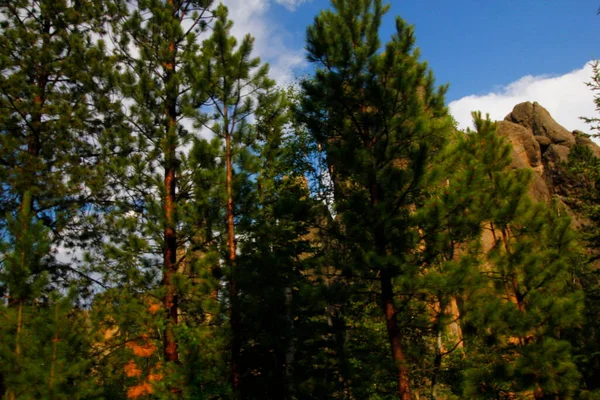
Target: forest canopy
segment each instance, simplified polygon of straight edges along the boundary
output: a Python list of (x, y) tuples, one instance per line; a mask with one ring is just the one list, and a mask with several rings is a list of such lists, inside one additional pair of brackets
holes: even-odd
[(305, 50), (312, 72), (292, 84), (273, 81), (269, 66), (255, 55), (253, 32), (236, 38), (227, 6), (211, 0), (1, 0), (0, 11), (0, 396), (5, 400), (34, 399), (600, 399), (600, 343), (599, 214), (600, 150), (586, 133), (565, 131), (538, 103), (518, 105), (506, 121), (496, 122), (473, 109), (473, 128), (461, 131), (449, 113), (445, 93), (416, 47), (415, 29), (398, 15), (392, 37), (381, 37), (381, 24), (390, 7), (380, 0), (332, 0), (306, 29)]

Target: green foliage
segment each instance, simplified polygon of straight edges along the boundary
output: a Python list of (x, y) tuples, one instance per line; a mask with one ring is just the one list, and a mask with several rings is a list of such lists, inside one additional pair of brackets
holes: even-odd
[[(23, 306), (21, 317), (24, 322), (21, 333), (17, 336), (14, 329), (5, 328), (16, 326), (20, 310), (16, 307), (0, 307), (3, 320), (2, 341), (0, 348), (0, 357), (3, 361), (0, 369), (4, 388), (15, 395), (19, 399), (90, 399), (99, 398), (102, 391), (93, 371), (93, 361), (87, 356), (92, 353), (91, 328), (85, 313), (72, 307), (76, 293), (74, 289), (69, 296), (62, 296), (56, 292), (49, 294), (48, 299)], [(15, 338), (19, 341), (20, 349), (19, 353), (15, 353)]]
[[(58, 248), (64, 254), (67, 250), (89, 244), (95, 237), (91, 226), (90, 205), (98, 177), (95, 168), (98, 163), (96, 142), (103, 128), (100, 119), (107, 106), (100, 100), (105, 92), (103, 78), (110, 64), (105, 54), (102, 24), (112, 18), (115, 10), (105, 2), (36, 1), (2, 2), (0, 29), (0, 107), (3, 111), (0, 120), (0, 184), (2, 188), (0, 215), (1, 244), (0, 291), (9, 300), (3, 310), (2, 365), (3, 393), (9, 398), (80, 398), (93, 395), (93, 381), (84, 379), (91, 366), (85, 359), (90, 344), (86, 339), (86, 326), (68, 331), (61, 326), (85, 318), (72, 305), (86, 298), (91, 278), (57, 256)], [(72, 296), (59, 295), (72, 289)]]
[[(570, 219), (557, 204), (552, 207), (531, 201), (527, 193), (529, 178), (527, 171), (508, 169), (506, 146), (486, 146), (487, 152), (498, 154), (487, 159), (500, 161), (490, 163), (487, 171), (488, 185), (485, 192), (491, 199), (480, 212), (485, 226), (483, 264), (479, 267), (480, 285), (466, 288), (464, 306), (465, 321), (472, 331), (468, 345), (469, 363), (473, 364), (465, 372), (465, 397), (495, 398), (513, 393), (540, 392), (546, 395), (571, 396), (576, 390), (579, 373), (572, 357), (571, 345), (563, 337), (568, 329), (576, 326), (582, 322), (582, 296), (572, 285), (573, 266), (579, 261)], [(484, 140), (495, 134), (496, 125), (475, 115), (476, 132), (468, 132), (469, 140)]]
[(581, 226), (579, 227), (580, 241), (584, 249), (584, 260), (574, 272), (574, 279), (582, 289), (585, 295), (585, 321), (579, 329), (575, 329), (569, 334), (574, 344), (577, 364), (583, 376), (584, 386), (580, 397), (588, 396), (592, 398), (600, 392), (596, 377), (600, 371), (600, 350), (597, 339), (600, 332), (600, 327), (597, 323), (600, 319), (600, 270), (598, 266), (598, 246), (600, 238), (598, 223), (600, 215), (598, 183), (600, 178), (600, 166), (599, 159), (594, 155), (589, 147), (582, 145), (575, 145), (571, 150), (568, 165), (565, 172), (569, 180), (577, 183), (571, 190), (572, 196), (568, 199), (570, 206), (581, 215)]
[[(105, 88), (101, 82), (109, 64), (104, 54), (105, 46), (102, 40), (93, 41), (91, 37), (102, 33), (102, 23), (112, 17), (112, 9), (104, 2), (87, 2), (49, 1), (35, 2), (23, 0), (3, 3), (0, 42), (0, 87), (0, 105), (4, 111), (0, 117), (1, 136), (0, 155), (0, 181), (2, 185), (2, 200), (0, 226), (5, 230), (10, 219), (20, 213), (25, 220), (32, 219), (38, 221), (46, 227), (53, 249), (60, 245), (65, 248), (84, 245), (94, 238), (93, 229), (87, 222), (95, 181), (99, 180), (94, 168), (98, 163), (96, 142), (103, 128), (99, 119), (106, 108), (101, 101)], [(60, 285), (66, 279), (79, 278), (68, 265), (49, 257), (47, 261), (53, 270), (50, 279)]]
[[(387, 331), (382, 329), (380, 334), (389, 336), (389, 342), (396, 359), (389, 363), (389, 376), (393, 376), (394, 363), (405, 364), (414, 372), (416, 359), (411, 357), (412, 345), (423, 333), (423, 304), (413, 299), (421, 286), (418, 256), (418, 227), (413, 224), (412, 213), (420, 207), (429, 188), (423, 184), (434, 154), (442, 149), (449, 137), (453, 125), (444, 105), (444, 88), (435, 89), (433, 75), (424, 63), (419, 61), (419, 51), (414, 48), (414, 30), (401, 19), (396, 18), (396, 32), (383, 47), (378, 36), (381, 20), (388, 8), (379, 1), (335, 1), (331, 11), (323, 11), (307, 31), (307, 47), (309, 58), (318, 68), (313, 79), (302, 81), (303, 95), (299, 117), (326, 153), (334, 188), (336, 219), (336, 228), (348, 253), (339, 269), (363, 281), (350, 292), (344, 302), (360, 301), (356, 293), (371, 290), (369, 282), (381, 280), (380, 297), (369, 299), (381, 304), (387, 319)], [(400, 395), (407, 396), (406, 366), (397, 368)], [(410, 362), (397, 358), (403, 350)], [(397, 327), (398, 320), (403, 321), (401, 329)], [(395, 297), (394, 292), (403, 293)]]
[[(586, 83), (586, 84), (594, 94), (594, 102), (596, 109), (596, 111), (600, 111), (600, 97), (599, 93), (600, 89), (600, 64), (598, 61), (594, 61), (590, 63), (591, 65), (593, 74), (591, 78), (592, 80)], [(600, 119), (596, 117), (592, 117), (584, 116), (585, 117), (580, 117), (582, 120), (591, 125), (591, 129), (596, 130), (600, 129), (599, 123)]]
[[(206, 122), (202, 107), (206, 100), (206, 93), (195, 91), (205, 61), (199, 38), (211, 17), (210, 1), (151, 1), (139, 2), (111, 26), (115, 39), (116, 66), (111, 77), (120, 108), (119, 126), (112, 135), (104, 135), (102, 144), (109, 161), (103, 166), (112, 198), (102, 209), (102, 229), (105, 239), (99, 254), (89, 253), (90, 268), (102, 276), (102, 283), (109, 288), (96, 298), (94, 309), (98, 330), (112, 333), (100, 346), (115, 350), (107, 353), (102, 374), (113, 391), (131, 397), (153, 394), (159, 398), (174, 398), (178, 392), (186, 398), (201, 390), (204, 394), (226, 392), (223, 376), (222, 338), (224, 334), (219, 323), (220, 310), (209, 297), (217, 284), (209, 270), (211, 255), (201, 234), (207, 217), (213, 218), (208, 204), (203, 204), (205, 183), (196, 176), (195, 158), (204, 156), (190, 151), (196, 135), (192, 125)], [(211, 372), (197, 377), (190, 369), (202, 364), (210, 365)], [(127, 371), (136, 366), (145, 365), (140, 374)], [(135, 354), (135, 345), (147, 349), (146, 353)], [(200, 202), (194, 205), (194, 197)]]
[[(266, 399), (521, 398), (596, 398), (598, 391), (598, 240), (600, 163), (588, 146), (571, 147), (566, 204), (585, 216), (577, 237), (561, 202), (534, 203), (528, 195), (532, 171), (512, 169), (510, 144), (496, 133), (496, 124), (474, 113), (475, 131), (459, 132), (444, 103), (445, 86), (438, 87), (415, 45), (414, 28), (396, 17), (394, 34), (383, 44), (378, 33), (389, 7), (380, 0), (336, 0), (308, 27), (306, 48), (315, 73), (300, 82), (300, 89), (281, 90), (269, 76), (269, 67), (253, 55), (253, 37), (234, 38), (226, 6), (206, 0), (70, 1), (2, 1), (0, 12), (0, 293), (5, 299), (0, 306), (0, 396), (7, 399), (175, 399)], [(239, 370), (240, 384), (236, 387), (232, 368)], [(64, 257), (65, 250), (84, 257)], [(110, 33), (110, 56), (104, 41)]]

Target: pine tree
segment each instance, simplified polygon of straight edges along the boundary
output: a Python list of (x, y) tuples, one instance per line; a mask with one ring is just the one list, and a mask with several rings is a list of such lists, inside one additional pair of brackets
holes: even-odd
[[(204, 42), (203, 51), (205, 58), (202, 79), (197, 80), (210, 100), (209, 105), (214, 113), (214, 122), (210, 127), (211, 131), (224, 142), (224, 151), (226, 202), (225, 211), (226, 225), (223, 230), (227, 233), (226, 247), (227, 251), (226, 260), (229, 290), (231, 338), (231, 380), (235, 395), (240, 396), (242, 381), (242, 374), (240, 354), (242, 349), (242, 315), (239, 284), (240, 266), (238, 259), (238, 242), (241, 237), (247, 236), (248, 232), (238, 228), (239, 224), (245, 225), (244, 220), (248, 221), (248, 209), (256, 206), (255, 202), (259, 201), (251, 187), (252, 177), (257, 174), (259, 186), (263, 178), (258, 163), (260, 140), (264, 137), (266, 129), (276, 129), (277, 122), (265, 121), (267, 110), (271, 110), (275, 116), (285, 107), (284, 98), (280, 92), (275, 91), (274, 82), (268, 78), (268, 64), (261, 65), (259, 58), (251, 58), (253, 41), (250, 35), (246, 35), (238, 46), (237, 40), (230, 33), (232, 22), (228, 20), (228, 12), (226, 6), (220, 5), (215, 12), (216, 19), (214, 24), (212, 36)], [(250, 116), (255, 116), (266, 125), (262, 127), (249, 123)]]
[(306, 266), (310, 264), (312, 253), (309, 232), (316, 204), (310, 195), (309, 183), (305, 175), (307, 171), (303, 133), (289, 123), (290, 117), (285, 93), (274, 91), (265, 97), (256, 113), (255, 131), (259, 138), (257, 151), (258, 171), (253, 189), (256, 197), (256, 203), (247, 209), (243, 227), (246, 240), (242, 241), (240, 263), (240, 280), (243, 329), (243, 344), (244, 398), (259, 398), (288, 399), (297, 398), (296, 375), (297, 321), (302, 317), (296, 305), (300, 297), (299, 288), (305, 280)]
[[(568, 218), (557, 215), (557, 209), (547, 209), (546, 204), (534, 204), (528, 197), (530, 170), (510, 170), (511, 146), (496, 133), (496, 125), (474, 113), (476, 131), (457, 132), (450, 146), (438, 156), (439, 171), (432, 169), (429, 178), (437, 189), (431, 191), (426, 202), (416, 214), (414, 222), (419, 226), (421, 265), (425, 266), (420, 290), (421, 298), (429, 306), (423, 311), (430, 316), (430, 321), (424, 321), (423, 330), (430, 333), (420, 353), (426, 355), (419, 369), (426, 372), (424, 383), (431, 386), (431, 397), (444, 396), (449, 392), (470, 397), (502, 397), (530, 391), (538, 396), (573, 393), (573, 386), (568, 380), (577, 380), (577, 372), (564, 334), (579, 322), (580, 296), (568, 279), (573, 272), (568, 266), (578, 260)], [(538, 354), (547, 366), (554, 365), (555, 373), (545, 371), (544, 367), (518, 354), (525, 353), (530, 357), (538, 351), (552, 353), (553, 361)]]
[(495, 136), (496, 124), (475, 115), (476, 131), (466, 134), (484, 149), (481, 159), (488, 179), (483, 189), (488, 198), (479, 212), (485, 229), (482, 264), (479, 268), (480, 284), (465, 288), (464, 321), (475, 333), (467, 339), (468, 367), (465, 372), (464, 395), (469, 397), (494, 398), (530, 393), (536, 398), (573, 395), (579, 376), (572, 355), (571, 346), (563, 337), (567, 330), (581, 323), (582, 295), (572, 285), (572, 265), (577, 262), (578, 256), (575, 247), (575, 237), (570, 225), (570, 220), (558, 206), (550, 207), (542, 203), (533, 203), (528, 194), (530, 170), (508, 170), (510, 146)]
[[(191, 344), (199, 350), (194, 357), (194, 364), (188, 359), (186, 368), (197, 388), (209, 388), (204, 393), (230, 393), (231, 387), (229, 376), (229, 338), (230, 330), (227, 321), (227, 305), (225, 301), (222, 243), (226, 199), (225, 184), (225, 173), (222, 161), (222, 144), (220, 138), (216, 137), (209, 140), (203, 138), (195, 139), (190, 155), (190, 169), (193, 173), (193, 181), (194, 189), (188, 212), (193, 215), (196, 226), (187, 255), (190, 272), (188, 285), (183, 288), (183, 301), (198, 305), (187, 309), (187, 314), (182, 317), (187, 321), (191, 319), (197, 321), (198, 333)], [(203, 374), (198, 374), (197, 370), (202, 370)]]
[[(562, 173), (568, 175), (568, 182), (575, 183), (569, 188), (570, 196), (566, 200), (568, 204), (578, 215), (578, 219), (582, 222), (578, 229), (582, 245), (585, 249), (585, 260), (575, 274), (577, 282), (585, 293), (585, 322), (581, 328), (571, 333), (576, 350), (578, 365), (583, 377), (581, 397), (588, 396), (592, 398), (599, 396), (600, 390), (596, 377), (600, 372), (600, 353), (598, 345), (600, 330), (600, 279), (599, 257), (600, 231), (597, 226), (600, 215), (598, 183), (600, 176), (600, 164), (597, 157), (589, 146), (583, 145), (590, 135), (577, 132), (582, 137), (578, 138), (576, 145), (571, 148), (568, 165), (563, 165)], [(594, 102), (596, 111), (600, 110), (600, 64), (597, 60), (591, 63), (593, 73), (590, 81), (585, 83), (594, 94)], [(600, 119), (596, 117), (584, 116), (580, 118), (590, 125), (590, 130), (598, 130)], [(597, 137), (598, 132), (591, 135)]]
[(406, 353), (407, 341), (398, 322), (397, 284), (402, 284), (404, 292), (410, 292), (419, 268), (410, 261), (410, 254), (416, 247), (414, 231), (407, 224), (412, 208), (417, 206), (423, 189), (421, 182), (432, 156), (446, 141), (452, 127), (444, 103), (444, 88), (436, 90), (432, 74), (424, 63), (418, 61), (419, 52), (414, 49), (414, 30), (400, 18), (396, 18), (396, 32), (382, 50), (378, 32), (382, 17), (388, 9), (381, 1), (362, 0), (332, 1), (333, 11), (323, 11), (307, 31), (308, 59), (319, 67), (313, 79), (304, 81), (302, 85), (306, 98), (303, 104), (303, 120), (326, 152), (335, 188), (336, 211), (340, 219), (344, 236), (353, 243), (352, 256), (355, 272), (380, 281), (380, 300), (393, 361), (395, 365), (398, 397), (405, 399), (411, 398), (410, 368)]
[[(112, 25), (118, 62), (114, 78), (122, 104), (123, 128), (111, 137), (105, 137), (103, 144), (106, 152), (119, 151), (107, 168), (108, 184), (114, 197), (104, 212), (105, 234), (110, 240), (105, 244), (101, 261), (90, 260), (105, 277), (106, 285), (113, 288), (98, 299), (97, 308), (105, 317), (105, 321), (120, 321), (119, 332), (110, 339), (116, 343), (128, 336), (139, 338), (135, 346), (157, 349), (149, 357), (154, 360), (155, 371), (149, 370), (147, 379), (130, 388), (131, 395), (159, 391), (165, 396), (180, 396), (186, 387), (182, 379), (180, 341), (186, 339), (186, 324), (180, 320), (182, 287), (186, 281), (182, 261), (193, 234), (195, 216), (187, 214), (187, 204), (194, 188), (186, 154), (193, 136), (189, 130), (193, 119), (202, 119), (203, 94), (195, 90), (197, 69), (201, 67), (200, 38), (211, 16), (209, 9), (211, 1), (183, 0), (139, 0), (128, 15)], [(123, 318), (129, 310), (131, 319)], [(107, 310), (121, 315), (110, 315)], [(128, 298), (131, 304), (123, 303)], [(155, 343), (162, 340), (160, 347)]]
[(28, 307), (24, 310), (24, 319), (27, 323), (21, 337), (22, 348), (19, 356), (20, 360), (15, 359), (11, 342), (3, 342), (0, 348), (3, 361), (0, 371), (4, 377), (4, 383), (18, 399), (71, 399), (98, 398), (102, 391), (93, 369), (93, 363), (89, 355), (93, 353), (90, 327), (86, 320), (85, 312), (74, 308), (73, 304), (77, 296), (77, 291), (73, 290), (67, 296), (56, 292), (49, 293), (47, 300)]
[(600, 389), (596, 377), (600, 371), (600, 351), (598, 337), (600, 333), (600, 268), (598, 267), (600, 236), (598, 225), (600, 214), (598, 186), (600, 182), (600, 162), (588, 146), (582, 145), (576, 145), (571, 148), (568, 165), (563, 166), (563, 171), (567, 176), (567, 181), (575, 184), (569, 188), (570, 197), (566, 199), (570, 207), (576, 214), (580, 223), (578, 228), (579, 240), (583, 249), (583, 259), (579, 266), (574, 272), (574, 279), (578, 287), (582, 289), (585, 295), (584, 324), (570, 333), (571, 340), (574, 345), (578, 367), (583, 377), (582, 393), (592, 392), (599, 393)]
[[(86, 221), (91, 202), (95, 178), (94, 167), (98, 162), (96, 142), (103, 129), (99, 114), (107, 105), (100, 100), (104, 91), (103, 78), (108, 67), (103, 41), (94, 39), (104, 33), (103, 24), (113, 16), (115, 9), (104, 2), (34, 1), (2, 1), (0, 29), (0, 106), (3, 110), (0, 120), (0, 180), (2, 187), (1, 227), (3, 231), (0, 282), (2, 291), (9, 297), (7, 315), (11, 315), (6, 342), (12, 349), (12, 354), (3, 353), (14, 368), (2, 369), (9, 398), (20, 396), (39, 397), (44, 390), (27, 378), (40, 362), (50, 363), (46, 352), (48, 335), (39, 327), (52, 323), (53, 307), (65, 308), (74, 298), (58, 299), (54, 289), (63, 291), (83, 277), (80, 294), (84, 294), (93, 279), (83, 273), (72, 263), (59, 260), (55, 253), (59, 247), (68, 248), (88, 242), (91, 237)], [(74, 361), (69, 380), (82, 372)], [(51, 389), (54, 383), (47, 381), (39, 384)], [(40, 373), (40, 380), (47, 376)], [(74, 397), (81, 395), (71, 391)]]
[[(600, 96), (598, 92), (600, 91), (600, 62), (596, 61), (592, 61), (590, 64), (592, 69), (593, 74), (591, 78), (592, 80), (585, 83), (594, 93), (594, 100), (596, 111), (600, 111)], [(591, 129), (596, 130), (600, 129), (599, 123), (600, 119), (597, 117), (582, 116), (581, 119), (587, 123), (591, 125)], [(596, 137), (598, 134), (595, 134)]]
[(501, 137), (493, 135), (482, 137), (474, 133), (466, 134), (457, 130), (446, 149), (436, 156), (436, 167), (431, 169), (427, 178), (427, 185), (433, 188), (421, 208), (414, 215), (413, 223), (418, 226), (420, 249), (418, 256), (423, 267), (419, 302), (427, 305), (423, 311), (427, 318), (421, 318), (420, 323), (424, 338), (420, 351), (422, 355), (420, 362), (422, 392), (429, 393), (431, 398), (444, 397), (444, 391), (457, 392), (460, 386), (460, 381), (465, 354), (465, 339), (462, 306), (466, 293), (477, 290), (482, 284), (479, 274), (481, 263), (481, 238), (484, 231), (485, 213), (490, 203), (489, 168), (506, 168), (510, 162), (510, 147), (504, 144)]

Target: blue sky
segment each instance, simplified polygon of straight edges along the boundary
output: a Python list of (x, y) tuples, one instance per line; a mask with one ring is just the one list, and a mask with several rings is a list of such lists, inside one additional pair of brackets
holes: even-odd
[[(461, 124), (468, 124), (470, 109), (479, 109), (500, 120), (518, 102), (528, 100), (541, 102), (568, 129), (586, 129), (578, 120), (579, 115), (594, 114), (592, 95), (583, 83), (592, 74), (586, 64), (591, 60), (600, 58), (600, 18), (597, 14), (600, 0), (397, 0), (391, 2), (391, 12), (386, 16), (382, 29), (382, 41), (386, 40), (392, 33), (396, 14), (415, 26), (418, 45), (421, 49), (422, 59), (428, 62), (440, 84), (449, 83), (450, 87), (447, 97), (451, 109)], [(237, 34), (250, 33), (256, 36), (255, 52), (272, 65), (274, 77), (281, 81), (292, 81), (294, 76), (310, 70), (305, 62), (303, 49), (306, 26), (312, 23), (314, 17), (321, 9), (329, 7), (329, 0), (224, 0), (230, 9)]]

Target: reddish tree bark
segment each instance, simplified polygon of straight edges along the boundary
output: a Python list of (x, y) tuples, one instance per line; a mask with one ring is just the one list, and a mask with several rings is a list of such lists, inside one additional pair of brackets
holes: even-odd
[(239, 331), (240, 327), (240, 320), (238, 300), (238, 285), (235, 276), (236, 251), (235, 234), (233, 194), (233, 173), (231, 143), (231, 133), (225, 132), (226, 156), (226, 173), (227, 203), (226, 212), (228, 236), (228, 262), (230, 269), (230, 274), (229, 291), (231, 304), (230, 311), (230, 323), (232, 332), (231, 343), (231, 379), (234, 393), (239, 393), (240, 377), (239, 360), (241, 348), (241, 343)]
[(382, 305), (386, 322), (386, 326), (388, 335), (392, 357), (397, 369), (398, 393), (399, 398), (403, 400), (411, 400), (412, 397), (407, 364), (400, 340), (400, 331), (397, 319), (396, 310), (394, 299), (392, 282), (387, 269), (383, 269), (381, 277)]
[[(411, 391), (407, 361), (402, 348), (401, 339), (401, 334), (397, 319), (397, 312), (395, 304), (392, 280), (392, 276), (388, 267), (384, 266), (381, 271), (381, 290), (382, 308), (386, 323), (386, 327), (392, 358), (396, 366), (397, 370), (398, 397), (403, 400), (411, 400), (412, 396)], [(381, 255), (385, 255), (387, 252), (385, 240), (385, 231), (383, 225), (375, 226), (374, 232), (375, 246), (377, 250)], [(370, 188), (371, 202), (372, 209), (376, 210), (382, 196), (380, 187), (376, 182), (376, 177), (372, 175)]]
[[(165, 291), (163, 302), (167, 315), (167, 322), (164, 333), (164, 357), (166, 362), (179, 362), (177, 343), (172, 329), (178, 324), (178, 297), (174, 283), (173, 278), (177, 271), (176, 202), (176, 172), (177, 162), (176, 157), (177, 129), (177, 104), (178, 88), (174, 81), (175, 77), (176, 45), (174, 38), (170, 38), (172, 41), (169, 45), (170, 54), (168, 60), (164, 65), (165, 71), (164, 83), (166, 92), (166, 99), (165, 110), (167, 118), (167, 132), (166, 145), (164, 149), (165, 168), (164, 181), (165, 191), (164, 210), (165, 225), (164, 229), (163, 272), (163, 284)], [(177, 14), (178, 6), (174, 0), (168, 0), (172, 18), (179, 21)]]
[[(40, 73), (37, 80), (37, 86), (38, 92), (34, 98), (34, 106), (31, 112), (30, 130), (27, 141), (27, 161), (23, 170), (25, 174), (26, 188), (22, 195), (19, 214), (22, 220), (22, 230), (18, 238), (25, 240), (28, 234), (34, 200), (31, 188), (35, 183), (35, 172), (34, 170), (35, 160), (40, 156), (42, 123), (42, 112), (46, 99), (46, 88), (48, 83), (49, 77), (44, 65), (39, 65), (38, 69)], [(16, 299), (17, 314), (17, 318), (15, 338), (15, 357), (19, 363), (22, 354), (21, 343), (21, 337), (23, 329), (23, 309), (25, 300), (20, 293)], [(27, 260), (28, 250), (24, 245), (21, 252), (21, 267), (23, 271), (27, 269)], [(50, 31), (50, 24), (46, 21), (43, 28), (45, 34), (43, 41), (44, 48), (49, 45), (47, 36)], [(9, 399), (15, 400), (15, 393), (11, 390), (9, 393)]]

